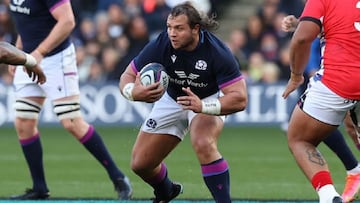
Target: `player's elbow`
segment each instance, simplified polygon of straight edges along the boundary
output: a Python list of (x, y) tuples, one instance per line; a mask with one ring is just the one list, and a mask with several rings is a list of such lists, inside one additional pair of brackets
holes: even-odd
[(236, 108), (237, 111), (241, 111), (245, 110), (246, 106), (247, 106), (248, 100), (247, 95), (242, 93), (239, 93), (237, 100), (235, 104)]
[(225, 105), (227, 106), (226, 109), (229, 109), (225, 112), (230, 113), (234, 113), (239, 112), (245, 110), (246, 107), (248, 102), (248, 98), (246, 94), (247, 93), (239, 92), (241, 91), (231, 92), (231, 99), (226, 102), (229, 105)]
[(311, 44), (313, 42), (314, 38), (312, 35), (298, 34), (296, 35), (294, 35), (291, 43), (295, 46), (302, 46), (306, 44)]
[(0, 47), (0, 62), (5, 62), (9, 61), (9, 60), (12, 56), (12, 55), (6, 48)]
[(65, 29), (71, 31), (75, 28), (76, 24), (76, 23), (74, 18), (70, 16), (66, 17), (68, 18), (63, 18), (60, 20), (59, 21), (59, 26), (60, 24), (62, 28), (67, 28)]
[(66, 21), (66, 26), (67, 26), (72, 29), (70, 30), (73, 30), (74, 29), (76, 24), (74, 19), (70, 19)]

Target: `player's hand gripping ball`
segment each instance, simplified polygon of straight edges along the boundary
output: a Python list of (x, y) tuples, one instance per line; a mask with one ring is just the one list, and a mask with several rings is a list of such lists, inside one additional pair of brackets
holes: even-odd
[(165, 71), (165, 69), (163, 65), (159, 63), (149, 63), (141, 69), (140, 74), (140, 79), (142, 84), (146, 86), (150, 85), (159, 81), (160, 81), (160, 83), (164, 88), (165, 90), (168, 86), (169, 82), (169, 77)]

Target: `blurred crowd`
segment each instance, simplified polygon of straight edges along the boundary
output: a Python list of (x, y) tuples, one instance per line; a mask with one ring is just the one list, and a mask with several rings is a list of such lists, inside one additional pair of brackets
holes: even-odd
[[(166, 19), (168, 14), (173, 6), (186, 0), (71, 0), (76, 19), (77, 25), (72, 35), (72, 39), (76, 47), (77, 58), (80, 82), (87, 83), (96, 83), (110, 81), (117, 81), (129, 62), (143, 47), (150, 40), (156, 37), (158, 33), (166, 28)], [(292, 14), (299, 18), (304, 5), (304, 0), (264, 0), (256, 12), (249, 17), (245, 27), (234, 28), (226, 39), (226, 43), (237, 58), (241, 66), (242, 71), (247, 77), (249, 83), (274, 83), (280, 80), (288, 80), (289, 74), (289, 43), (292, 33), (281, 32), (281, 21), (284, 16)], [(8, 8), (8, 0), (0, 0), (0, 40), (15, 44), (16, 38), (16, 32)], [(215, 13), (219, 19), (223, 11), (219, 9), (232, 0), (195, 0), (195, 6), (204, 12), (210, 14)], [(5, 68), (0, 68), (0, 82), (11, 84), (12, 78)]]
[(292, 34), (281, 31), (281, 22), (283, 18), (288, 15), (300, 16), (305, 4), (305, 0), (263, 0), (262, 4), (259, 6), (254, 14), (248, 17), (245, 27), (235, 28), (230, 34), (227, 41), (228, 45), (241, 64), (242, 71), (247, 77), (248, 83), (252, 84), (257, 83), (271, 84), (281, 81), (288, 81), (290, 75), (289, 62), (289, 46)]

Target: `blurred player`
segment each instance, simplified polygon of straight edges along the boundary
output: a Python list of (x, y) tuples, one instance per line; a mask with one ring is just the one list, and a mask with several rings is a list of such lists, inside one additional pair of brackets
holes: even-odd
[[(25, 194), (10, 197), (13, 199), (45, 199), (49, 197), (49, 190), (46, 183), (43, 164), (43, 154), (40, 139), (40, 133), (37, 127), (39, 114), (46, 97), (52, 100), (53, 109), (64, 128), (72, 134), (99, 162), (106, 170), (111, 180), (114, 185), (120, 199), (129, 199), (132, 192), (128, 178), (119, 170), (105, 146), (100, 136), (96, 131), (93, 126), (88, 124), (82, 117), (80, 110), (80, 102), (77, 70), (74, 46), (70, 41), (69, 36), (75, 25), (74, 17), (71, 5), (69, 0), (30, 0), (24, 1), (10, 0), (10, 7), (19, 35), (16, 46), (20, 48), (34, 56), (43, 70), (47, 78), (47, 82), (42, 85), (34, 84), (21, 70), (12, 68), (11, 70), (15, 71), (14, 80), (16, 98), (15, 109), (16, 113), (15, 126), (20, 144), (29, 168), (33, 183), (32, 188), (26, 190)], [(76, 170), (87, 170), (85, 169), (73, 169)], [(65, 151), (66, 146), (63, 146)]]
[(288, 145), (296, 161), (317, 192), (319, 196), (320, 203), (331, 202), (342, 202), (342, 199), (334, 187), (328, 167), (325, 160), (317, 149), (318, 144), (322, 141), (342, 123), (348, 111), (351, 112), (353, 120), (358, 129), (360, 126), (359, 120), (360, 113), (359, 109), (360, 89), (358, 82), (360, 79), (360, 66), (358, 62), (360, 58), (360, 54), (356, 51), (360, 48), (360, 42), (357, 40), (360, 36), (360, 30), (357, 22), (360, 11), (357, 7), (358, 1), (356, 0), (335, 1), (327, 0), (320, 1), (316, 0), (308, 0), (301, 16), (299, 24), (295, 31), (290, 45), (291, 73), (290, 79), (282, 97), (286, 98), (290, 93), (298, 88), (304, 81), (303, 73), (309, 57), (312, 41), (320, 34), (322, 34), (322, 60), (321, 67), (310, 80), (308, 87), (295, 108), (291, 117), (288, 130)]
[(6, 42), (0, 42), (0, 63), (2, 63), (12, 65), (23, 65), (28, 75), (32, 80), (33, 81), (39, 84), (43, 84), (46, 80), (46, 77), (41, 69), (37, 64), (37, 63), (36, 59), (32, 56), (18, 49), (12, 45)]
[[(342, 195), (342, 197), (345, 202), (353, 201), (356, 197), (359, 189), (360, 189), (360, 166), (357, 160), (346, 143), (344, 138), (340, 131), (337, 129), (326, 138), (325, 138), (324, 142), (340, 159), (345, 167), (347, 171), (346, 183)], [(304, 76), (305, 82), (301, 85), (299, 89), (300, 93), (303, 93), (306, 89), (307, 84), (309, 80), (316, 72), (320, 68), (321, 60), (321, 43), (319, 38), (316, 38), (312, 43), (310, 52), (309, 61), (306, 67), (304, 72)], [(294, 31), (299, 22), (299, 20), (294, 15), (289, 15), (284, 18), (282, 22), (282, 26), (283, 30), (287, 32)], [(351, 137), (356, 145), (358, 147), (358, 141), (356, 132), (356, 128), (352, 124), (352, 122), (348, 113), (345, 120), (345, 128), (348, 133)]]
[[(162, 32), (155, 40), (150, 42), (130, 64), (122, 75), (120, 81), (120, 88), (124, 96), (130, 100), (150, 102), (156, 101), (150, 114), (143, 124), (133, 148), (131, 167), (133, 171), (154, 189), (155, 198), (153, 202), (168, 202), (178, 196), (183, 191), (183, 185), (170, 181), (164, 160), (171, 151), (182, 141), (189, 130), (191, 142), (194, 150), (201, 165), (202, 176), (215, 201), (221, 203), (231, 203), (229, 169), (228, 164), (218, 150), (217, 145), (217, 140), (224, 125), (224, 116), (233, 113), (244, 110), (247, 103), (247, 93), (245, 81), (239, 70), (239, 65), (226, 45), (207, 30), (217, 27), (217, 23), (214, 19), (199, 13), (190, 3), (186, 2), (174, 7), (167, 19), (167, 31)], [(165, 94), (161, 96), (164, 90), (158, 83), (147, 86), (140, 85), (139, 74), (140, 69), (150, 62), (155, 62), (163, 64), (170, 79), (169, 85)]]

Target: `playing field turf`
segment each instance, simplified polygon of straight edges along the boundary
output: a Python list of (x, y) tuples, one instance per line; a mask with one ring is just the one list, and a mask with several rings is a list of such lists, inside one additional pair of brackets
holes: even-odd
[[(317, 196), (294, 161), (287, 147), (285, 134), (279, 128), (245, 127), (236, 128), (227, 126), (224, 130), (219, 142), (220, 151), (230, 164), (232, 194), (233, 198), (245, 202), (272, 201), (279, 202), (289, 201), (316, 200)], [(43, 147), (46, 175), (52, 198), (61, 202), (80, 202), (84, 201), (101, 203), (105, 202), (112, 203), (116, 196), (112, 185), (103, 169), (80, 144), (61, 128), (41, 128), (41, 135)], [(4, 128), (0, 129), (0, 172), (0, 196), (1, 202), (9, 202), (4, 199), (12, 195), (22, 193), (27, 187), (31, 187), (31, 183), (28, 170), (13, 128)], [(169, 169), (169, 175), (171, 179), (180, 182), (184, 185), (184, 193), (180, 195), (178, 203), (186, 202), (193, 199), (210, 200), (211, 196), (203, 182), (198, 164), (190, 144), (189, 139), (185, 139), (167, 159), (166, 162)], [(118, 165), (131, 179), (134, 191), (134, 198), (140, 202), (152, 198), (152, 189), (130, 171), (129, 165), (132, 145), (136, 139), (137, 128), (117, 128), (103, 127), (97, 129), (102, 135), (104, 140)], [(336, 188), (341, 192), (344, 184), (345, 170), (341, 163), (333, 153), (322, 144), (319, 148), (329, 162)], [(357, 157), (359, 155), (348, 137), (345, 137)], [(101, 201), (97, 199), (107, 199)]]

